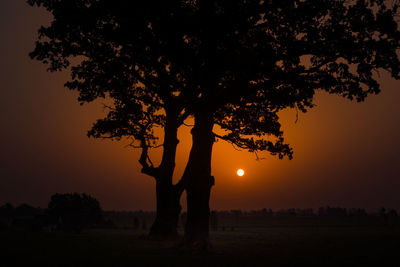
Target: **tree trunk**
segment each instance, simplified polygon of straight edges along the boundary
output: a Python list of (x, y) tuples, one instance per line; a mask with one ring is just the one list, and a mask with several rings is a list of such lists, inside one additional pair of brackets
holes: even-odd
[(167, 183), (163, 185), (162, 179), (157, 179), (156, 190), (157, 210), (156, 215), (156, 219), (151, 227), (149, 235), (152, 237), (160, 239), (175, 239), (179, 236), (177, 230), (179, 215), (181, 210), (180, 199), (181, 194), (178, 194), (178, 192), (172, 184)]
[(183, 176), (185, 187), (187, 194), (187, 219), (184, 236), (184, 241), (187, 246), (193, 247), (199, 249), (207, 249), (209, 246), (209, 220), (210, 212), (209, 203), (211, 188), (214, 184), (214, 179), (211, 175), (211, 161), (212, 147), (214, 142), (214, 138), (212, 130), (213, 126), (213, 120), (212, 113), (201, 112), (195, 115), (195, 124), (192, 130), (193, 143), (188, 162)]
[(171, 108), (166, 111), (167, 120), (166, 121), (166, 125), (164, 129), (164, 139), (162, 159), (155, 176), (156, 182), (156, 199), (157, 205), (156, 210), (156, 218), (150, 230), (149, 235), (154, 238), (163, 239), (178, 238), (177, 227), (179, 216), (181, 210), (180, 199), (182, 192), (181, 190), (177, 190), (177, 187), (172, 184), (172, 180), (175, 166), (176, 149), (179, 142), (177, 138), (177, 128), (178, 130), (177, 119), (178, 113), (176, 109)]

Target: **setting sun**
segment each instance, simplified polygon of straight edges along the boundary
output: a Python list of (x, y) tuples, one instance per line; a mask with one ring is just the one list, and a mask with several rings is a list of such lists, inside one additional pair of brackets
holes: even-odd
[(237, 172), (238, 177), (239, 176), (243, 176), (245, 172), (244, 171), (243, 169), (238, 169)]

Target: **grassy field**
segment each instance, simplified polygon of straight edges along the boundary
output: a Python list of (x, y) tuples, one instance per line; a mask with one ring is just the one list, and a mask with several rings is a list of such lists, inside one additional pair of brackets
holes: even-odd
[(80, 234), (16, 232), (0, 232), (0, 266), (13, 266), (17, 265), (36, 266), (144, 266), (152, 265), (169, 266), (287, 266), (299, 265), (330, 266), (366, 265), (383, 266), (400, 266), (400, 228), (395, 226), (288, 226), (286, 227), (242, 227), (211, 232), (212, 250), (206, 253), (197, 253), (181, 249), (175, 248), (173, 243), (166, 243), (147, 239), (145, 230), (89, 230)]

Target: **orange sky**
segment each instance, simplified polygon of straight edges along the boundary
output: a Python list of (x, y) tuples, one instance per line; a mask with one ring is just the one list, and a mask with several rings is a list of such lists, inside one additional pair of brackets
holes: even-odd
[[(50, 19), (43, 10), (29, 7), (22, 1), (7, 0), (0, 2), (0, 28), (2, 39), (0, 43), (1, 58), (0, 65), (1, 90), (0, 121), (0, 205), (8, 201), (15, 205), (25, 202), (45, 207), (51, 194), (58, 192), (86, 192), (99, 199), (104, 209), (155, 209), (155, 185), (152, 178), (141, 174), (138, 162), (139, 151), (124, 147), (127, 143), (88, 139), (85, 134), (94, 121), (102, 115), (101, 103), (79, 106), (76, 100), (76, 94), (64, 88), (63, 84), (69, 77), (68, 73), (47, 73), (43, 64), (29, 59), (28, 54), (33, 48), (38, 27)], [(282, 112), (281, 117), (286, 140), (295, 148), (293, 161), (279, 159), (264, 154), (265, 159), (258, 162), (253, 154), (233, 149), (231, 145), (221, 141), (215, 144), (213, 153), (212, 172), (216, 179), (211, 198), (211, 209), (243, 209), (303, 207), (316, 207), (326, 205), (339, 205), (345, 207), (363, 207), (376, 210), (380, 205), (400, 209), (400, 139), (400, 89), (400, 82), (392, 81), (386, 73), (381, 73), (382, 93), (377, 96), (372, 96), (363, 103), (356, 104), (339, 97), (320, 93), (315, 100), (317, 107), (305, 114), (300, 114), (297, 124), (295, 110)], [(190, 147), (189, 127), (183, 127), (179, 132), (181, 142), (178, 148), (176, 179), (182, 174)], [(242, 167), (246, 172), (245, 176), (239, 178), (235, 171)], [(158, 155), (156, 150), (152, 156)]]

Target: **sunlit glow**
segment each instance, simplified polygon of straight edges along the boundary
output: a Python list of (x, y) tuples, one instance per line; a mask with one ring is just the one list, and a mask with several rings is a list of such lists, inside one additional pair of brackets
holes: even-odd
[(237, 172), (238, 177), (239, 176), (243, 176), (245, 172), (244, 171), (243, 169), (238, 169)]

